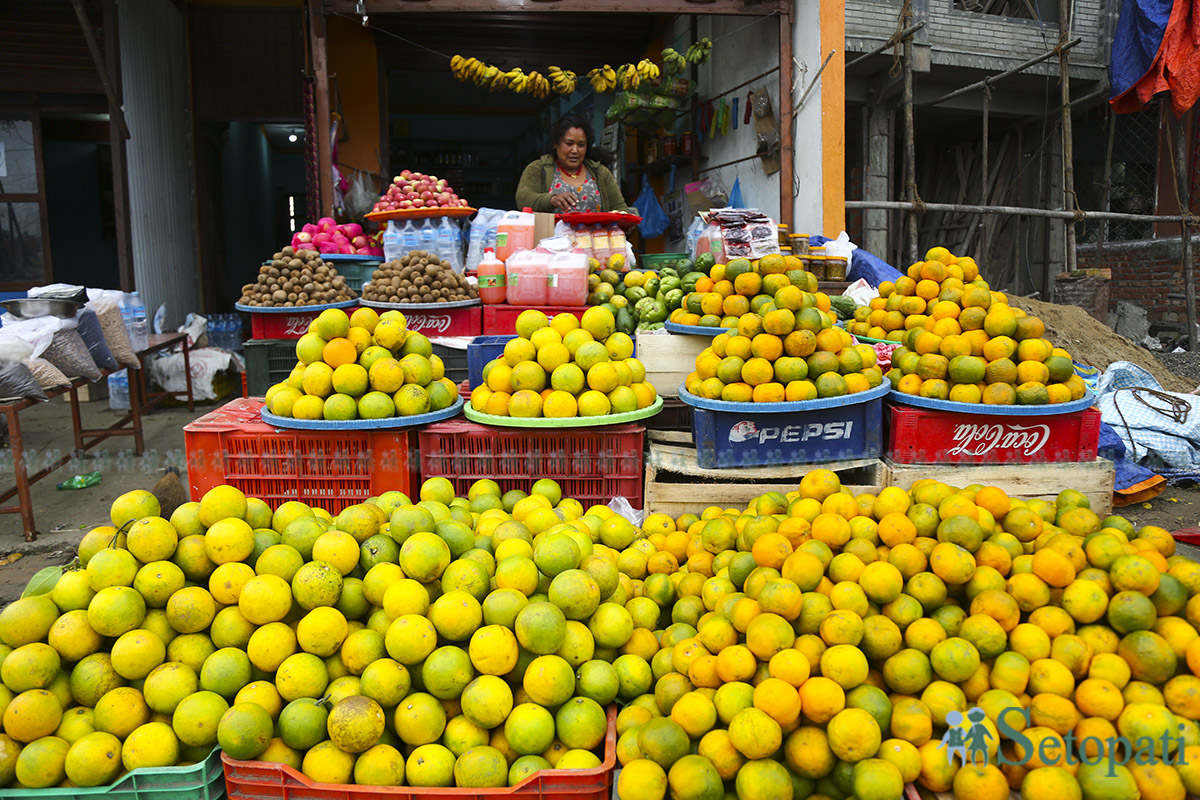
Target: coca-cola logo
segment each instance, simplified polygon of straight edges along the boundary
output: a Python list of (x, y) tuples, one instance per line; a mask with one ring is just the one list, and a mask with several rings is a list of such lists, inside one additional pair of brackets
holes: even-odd
[(291, 336), (301, 336), (307, 333), (310, 324), (314, 316), (295, 315), (297, 316), (285, 316), (285, 334)]
[(1050, 434), (1049, 425), (1043, 424), (1026, 425), (1008, 424), (976, 424), (968, 423), (955, 426), (953, 437), (955, 446), (948, 451), (949, 455), (981, 456), (996, 449), (1021, 451), (1025, 456), (1032, 456), (1041, 450), (1047, 442)]
[(428, 331), (434, 331), (440, 333), (444, 333), (448, 331), (453, 320), (449, 314), (409, 314), (406, 319), (408, 330), (421, 332)]

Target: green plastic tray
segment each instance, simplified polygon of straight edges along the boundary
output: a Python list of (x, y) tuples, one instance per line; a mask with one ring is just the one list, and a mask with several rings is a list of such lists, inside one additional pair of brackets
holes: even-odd
[(886, 340), (873, 338), (851, 334), (859, 343), (874, 344), (892, 344), (899, 345), (900, 342), (893, 340)]
[(59, 800), (78, 797), (91, 797), (106, 800), (222, 800), (227, 794), (220, 749), (215, 747), (205, 760), (192, 765), (158, 768), (141, 768), (128, 773), (113, 784), (106, 786), (32, 789), (14, 788), (0, 790), (0, 798), (19, 798), (31, 800), (45, 800), (50, 797)]
[(578, 428), (614, 425), (642, 420), (656, 415), (663, 407), (663, 397), (658, 397), (650, 407), (634, 411), (595, 417), (547, 418), (542, 417), (532, 418), (517, 418), (493, 415), (477, 412), (468, 403), (464, 408), (464, 414), (469, 420), (494, 426), (528, 428)]

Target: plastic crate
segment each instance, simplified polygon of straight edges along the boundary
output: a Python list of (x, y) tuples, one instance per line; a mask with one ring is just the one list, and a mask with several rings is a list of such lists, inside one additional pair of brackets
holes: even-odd
[(551, 478), (559, 482), (564, 497), (571, 497), (585, 504), (606, 503), (616, 496), (624, 497), (636, 508), (642, 507), (645, 427), (635, 424), (569, 429), (506, 429), (469, 422), (453, 420), (429, 425), (419, 431), (422, 477), (442, 476), (450, 479), (458, 495), (465, 496), (474, 481), (486, 478), (495, 480), (504, 492), (513, 489), (528, 491), (531, 484), (541, 478)]
[(339, 275), (345, 278), (346, 284), (357, 292), (361, 289), (362, 284), (371, 280), (375, 270), (382, 265), (378, 258), (365, 262), (337, 261), (334, 265)]
[(657, 270), (669, 266), (673, 267), (679, 260), (689, 258), (689, 254), (685, 253), (653, 253), (639, 255), (637, 259), (637, 269), (650, 270)]
[[(419, 332), (431, 338), (448, 336), (463, 337), (475, 337), (481, 334), (483, 311), (480, 305), (433, 310), (415, 309), (406, 309), (400, 303), (397, 308), (405, 316), (407, 330)], [(377, 308), (376, 311), (382, 314), (387, 309)]]
[(263, 396), (271, 385), (285, 380), (297, 363), (296, 350), (296, 339), (283, 339), (267, 340), (251, 339), (243, 343), (243, 357), (245, 362), (246, 390), (249, 396)]
[(514, 787), (479, 789), (402, 787), (380, 787), (315, 783), (292, 768), (281, 764), (257, 761), (239, 761), (223, 755), (225, 779), (230, 799), (239, 800), (423, 800), (430, 798), (461, 800), (475, 800), (479, 798), (511, 798), (515, 800), (608, 800), (612, 794), (616, 756), (616, 706), (610, 706), (607, 711), (608, 726), (601, 766), (592, 769), (539, 771)]
[(691, 432), (693, 418), (692, 407), (684, 403), (677, 397), (663, 395), (663, 408), (653, 417), (647, 420), (647, 428), (653, 430), (666, 431)]
[(493, 304), (483, 306), (482, 335), (515, 335), (516, 331), (515, 324), (517, 319), (522, 312), (530, 310), (539, 310), (551, 318), (560, 313), (571, 313), (580, 318), (589, 306), (538, 306), (524, 307), (505, 304)]
[(468, 378), (468, 351), (464, 349), (458, 349), (441, 344), (433, 339), (432, 346), (433, 353), (441, 358), (444, 364), (445, 376), (457, 384)]
[(692, 428), (699, 466), (706, 468), (725, 468), (807, 463), (879, 457), (883, 449), (882, 418), (882, 396), (860, 402), (845, 397), (846, 403), (812, 410), (757, 413), (711, 410), (694, 406)]
[[(287, 313), (248, 312), (251, 322), (251, 339), (277, 340), (282, 339), (298, 339), (306, 333), (311, 322), (321, 314), (323, 310), (298, 311)], [(351, 315), (359, 306), (341, 308), (347, 315)]]
[(504, 348), (508, 341), (516, 338), (515, 333), (506, 335), (484, 335), (476, 337), (467, 347), (467, 362), (469, 387), (474, 388), (483, 382), (482, 372), (485, 365), (490, 361), (502, 355)]
[(1098, 409), (1091, 408), (1065, 414), (1037, 416), (1006, 416), (923, 409), (889, 403), (886, 416), (888, 424), (888, 455), (894, 462), (909, 464), (1015, 464), (1059, 462), (1091, 462), (1097, 458), (1101, 415)]
[(419, 461), (413, 429), (319, 431), (278, 429), (260, 420), (261, 398), (240, 398), (184, 426), (189, 488), (194, 499), (218, 485), (228, 484), (275, 507), (291, 499), (321, 506), (335, 515), (343, 509), (392, 489), (408, 494), (419, 486)]
[(24, 800), (65, 800), (69, 798), (90, 797), (100, 800), (220, 800), (227, 797), (222, 761), (222, 751), (215, 747), (205, 760), (191, 765), (156, 768), (140, 768), (125, 774), (114, 783), (106, 786), (32, 789), (24, 788), (0, 789), (0, 798), (20, 798)]

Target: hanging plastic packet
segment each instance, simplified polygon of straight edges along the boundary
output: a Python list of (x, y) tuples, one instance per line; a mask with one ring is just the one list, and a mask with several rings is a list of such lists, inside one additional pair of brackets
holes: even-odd
[(734, 208), (744, 208), (744, 203), (740, 186), (740, 176), (735, 178), (734, 183), (729, 195), (729, 205)]

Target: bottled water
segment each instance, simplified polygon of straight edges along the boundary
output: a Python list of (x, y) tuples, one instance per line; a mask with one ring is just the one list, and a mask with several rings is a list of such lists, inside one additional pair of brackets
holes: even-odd
[(140, 351), (148, 347), (148, 335), (147, 312), (138, 292), (126, 295), (124, 307), (126, 315), (126, 324), (134, 351)]
[(405, 255), (402, 231), (394, 220), (389, 220), (386, 229), (382, 238), (383, 242), (384, 257), (385, 261), (391, 261), (400, 259)]
[(410, 252), (421, 248), (421, 237), (420, 230), (414, 225), (413, 221), (409, 220), (401, 232), (402, 256)]
[(436, 253), (438, 245), (438, 229), (430, 219), (426, 219), (420, 229), (420, 242), (419, 249), (423, 250), (430, 253)]
[(109, 407), (113, 410), (128, 410), (130, 406), (128, 374), (126, 368), (109, 375), (107, 379), (109, 394)]
[(441, 223), (436, 229), (437, 239), (436, 251), (438, 258), (449, 263), (454, 271), (459, 273), (463, 272), (462, 256), (460, 244), (461, 240), (456, 241), (457, 226), (451, 223), (450, 218), (443, 218)]

